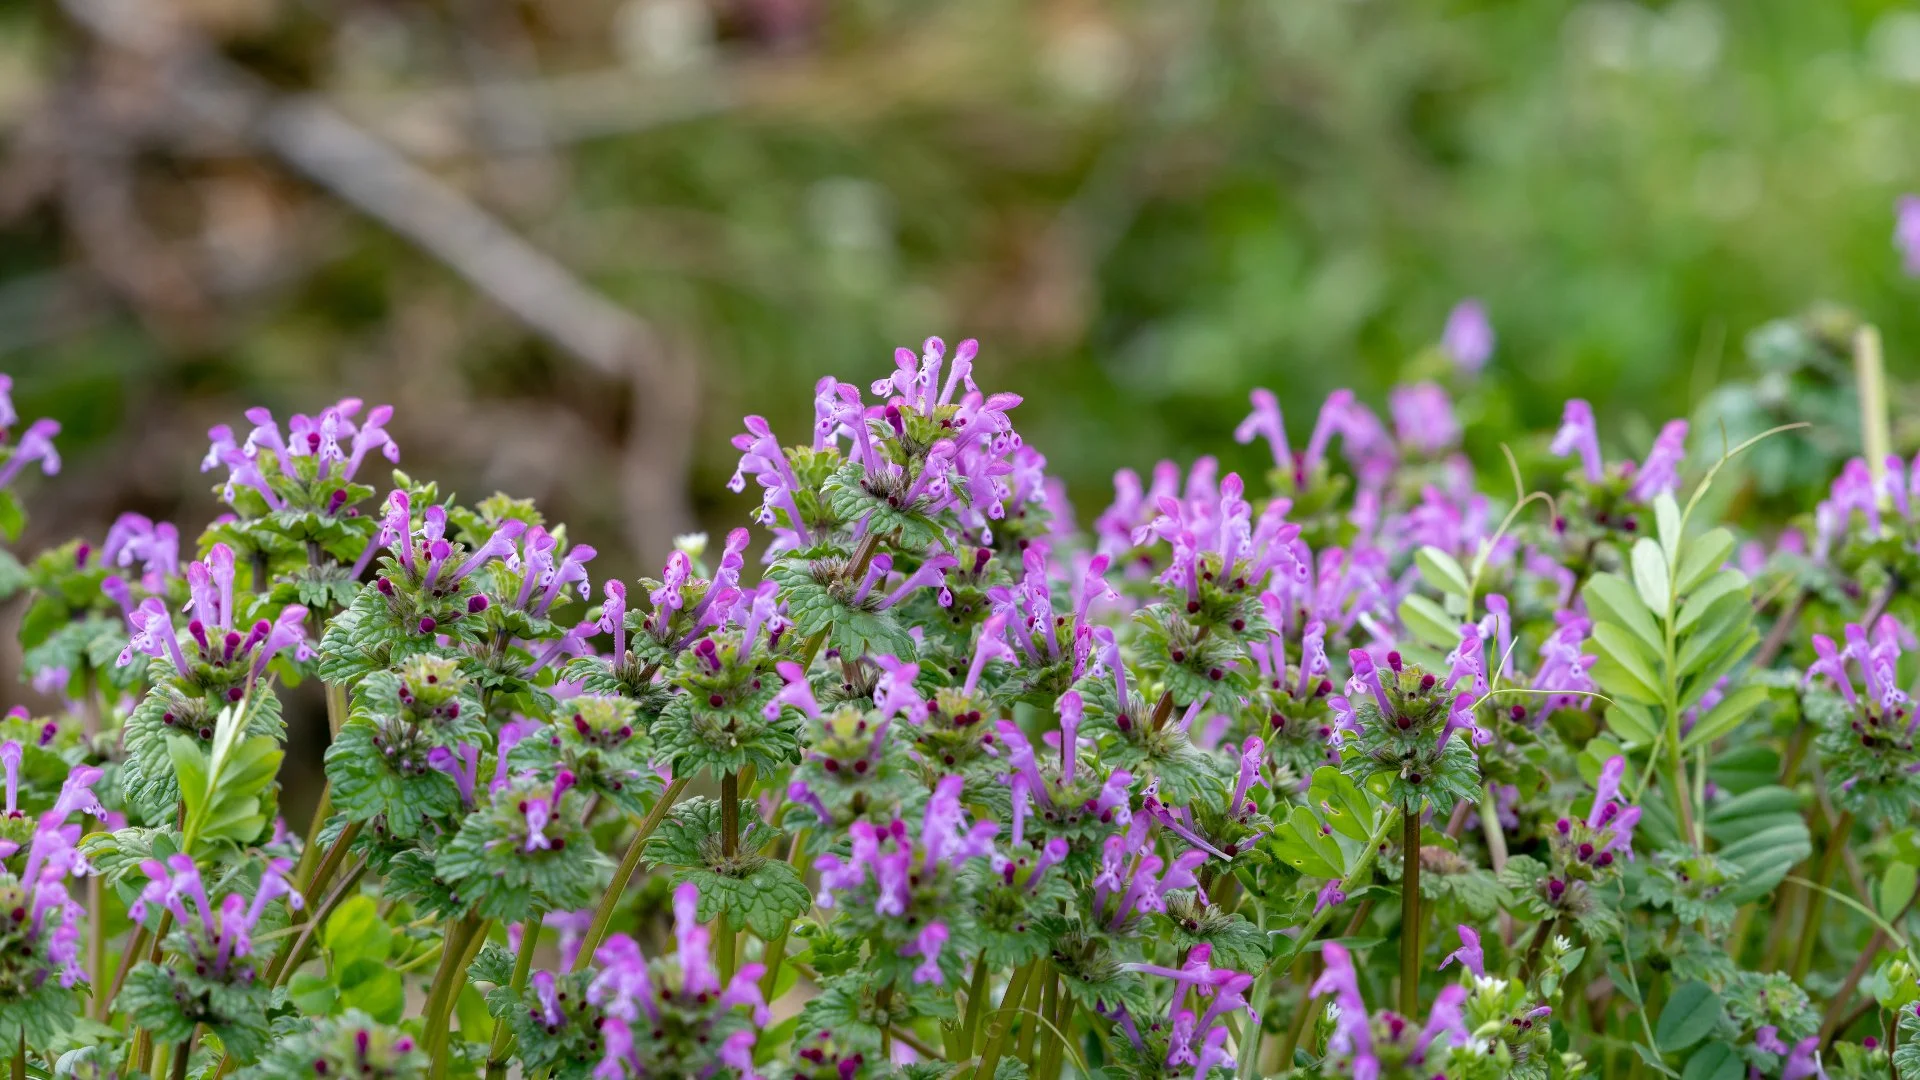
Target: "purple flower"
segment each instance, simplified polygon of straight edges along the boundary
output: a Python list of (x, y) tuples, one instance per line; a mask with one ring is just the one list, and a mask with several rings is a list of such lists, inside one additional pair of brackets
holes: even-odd
[(1353, 1080), (1378, 1080), (1381, 1065), (1372, 1052), (1370, 1015), (1358, 987), (1357, 976), (1348, 950), (1334, 941), (1323, 946), (1324, 970), (1308, 992), (1315, 997), (1332, 993), (1337, 1012), (1334, 1031), (1327, 1040), (1327, 1055), (1343, 1059)]
[[(676, 978), (670, 967), (659, 980), (635, 940), (624, 934), (614, 934), (594, 953), (595, 974), (586, 991), (586, 1001), (604, 1014), (597, 1025), (603, 1056), (592, 1075), (603, 1080), (623, 1080), (628, 1076), (646, 1076), (653, 1069), (651, 1049), (663, 1002), (671, 1002), (680, 1013), (705, 1013), (708, 1018), (701, 1028), (745, 1005), (756, 1028), (763, 1028), (773, 1019), (758, 985), (765, 972), (764, 964), (752, 963), (741, 966), (723, 987), (711, 959), (711, 934), (697, 921), (698, 889), (688, 881), (676, 887), (672, 897), (676, 951), (669, 962), (679, 970)], [(723, 1062), (745, 1077), (751, 1076), (753, 1029), (731, 1034), (717, 1050)], [(709, 1038), (703, 1031), (697, 1037), (703, 1044)]]
[(915, 984), (940, 983), (944, 980), (938, 964), (940, 953), (949, 937), (949, 931), (945, 923), (936, 920), (928, 923), (910, 945), (902, 950), (903, 955), (916, 955), (923, 959), (911, 975)]
[(27, 464), (38, 461), (44, 475), (55, 475), (60, 471), (61, 461), (52, 439), (60, 433), (61, 425), (56, 421), (44, 418), (36, 421), (27, 428), (0, 468), (0, 488), (8, 485)]
[(1756, 1030), (1754, 1036), (1754, 1044), (1757, 1049), (1771, 1054), (1784, 1055), (1791, 1053), (1791, 1048), (1779, 1038), (1778, 1029), (1776, 1025), (1765, 1025)]
[(1461, 430), (1445, 391), (1431, 381), (1394, 388), (1389, 395), (1389, 409), (1392, 416), (1398, 441), (1420, 454), (1431, 457), (1438, 456), (1455, 445), (1460, 438)]
[(101, 552), (103, 563), (124, 568), (139, 564), (142, 568), (142, 586), (150, 592), (158, 591), (164, 581), (179, 574), (178, 530), (169, 522), (155, 523), (144, 515), (128, 512), (121, 515), (109, 529)]
[(291, 859), (270, 859), (250, 902), (238, 893), (226, 895), (215, 915), (194, 860), (184, 853), (175, 853), (163, 861), (149, 859), (140, 865), (150, 881), (128, 912), (136, 922), (143, 921), (153, 905), (166, 908), (189, 939), (198, 967), (205, 972), (225, 977), (234, 963), (253, 955), (251, 935), (271, 901), (284, 898), (291, 909), (299, 910), (304, 900), (285, 875), (293, 866)]
[(927, 715), (928, 704), (914, 686), (920, 670), (918, 664), (900, 660), (889, 653), (869, 657), (883, 672), (876, 682), (873, 696), (876, 709), (887, 719), (903, 715), (913, 724), (923, 723)]
[[(769, 552), (770, 558), (782, 551), (810, 545), (813, 541), (800, 512), (797, 495), (801, 487), (786, 458), (785, 453), (763, 417), (747, 416), (744, 422), (748, 433), (733, 437), (732, 443), (742, 454), (737, 469), (728, 483), (729, 490), (744, 491), (746, 474), (751, 473), (764, 492), (762, 506), (755, 519), (776, 533), (775, 549)], [(784, 526), (778, 515), (783, 512), (786, 516)]]
[(1804, 1080), (1811, 1077), (1825, 1079), (1827, 1075), (1821, 1063), (1819, 1051), (1820, 1037), (1816, 1034), (1802, 1039), (1794, 1045), (1781, 1073), (1781, 1080)]
[(1896, 219), (1892, 243), (1901, 256), (1903, 269), (1909, 276), (1920, 277), (1920, 198), (1913, 195), (1901, 195), (1895, 202)]
[(1570, 399), (1565, 406), (1562, 423), (1550, 445), (1550, 452), (1559, 457), (1577, 453), (1580, 459), (1585, 479), (1590, 483), (1597, 483), (1604, 477), (1604, 468), (1598, 441), (1597, 429), (1590, 405), (1583, 399)]
[(1640, 808), (1622, 805), (1619, 800), (1620, 788), (1625, 774), (1626, 762), (1623, 756), (1616, 755), (1606, 762), (1597, 781), (1595, 795), (1586, 825), (1600, 834), (1599, 841), (1595, 846), (1597, 854), (1619, 850), (1626, 858), (1632, 859), (1632, 832), (1641, 815)]
[[(626, 604), (626, 587), (623, 581), (609, 578), (603, 585), (604, 602), (602, 608), (602, 615), (595, 625), (596, 630), (611, 633), (614, 639), (613, 662), (616, 668), (625, 664), (627, 655), (625, 618)], [(750, 648), (753, 640), (750, 634), (745, 645)]]
[(1648, 503), (1658, 495), (1672, 493), (1679, 484), (1678, 466), (1684, 458), (1688, 424), (1683, 420), (1673, 420), (1664, 425), (1648, 454), (1636, 472), (1630, 492), (1631, 498)]
[[(445, 773), (454, 779), (460, 793), (463, 806), (469, 808), (473, 806), (478, 773), (480, 749), (477, 745), (463, 744), (455, 750), (437, 746), (430, 750), (426, 759), (429, 767)], [(503, 747), (500, 755), (503, 762), (507, 756)]]
[[(1275, 469), (1292, 470), (1293, 462), (1282, 413), (1277, 399), (1271, 391), (1263, 388), (1256, 388), (1249, 393), (1253, 409), (1252, 413), (1237, 426), (1234, 433), (1235, 440), (1242, 444), (1249, 444), (1256, 438), (1264, 437), (1270, 445)], [(1133, 485), (1137, 489), (1139, 479), (1129, 472)], [(1120, 480), (1116, 476), (1116, 487)]]
[(1446, 957), (1439, 966), (1443, 970), (1456, 960), (1476, 977), (1485, 977), (1484, 957), (1479, 935), (1472, 927), (1462, 924), (1456, 928), (1461, 943), (1460, 947)]
[(1450, 311), (1442, 334), (1441, 347), (1460, 369), (1470, 374), (1476, 374), (1483, 369), (1495, 349), (1496, 335), (1480, 300), (1470, 298), (1461, 301)]
[(998, 824), (988, 819), (975, 820), (969, 825), (959, 797), (965, 781), (958, 775), (943, 776), (928, 803), (917, 842), (904, 822), (896, 818), (883, 830), (864, 820), (856, 820), (850, 827), (852, 850), (847, 860), (829, 852), (816, 861), (821, 883), (817, 902), (822, 909), (836, 906), (836, 893), (857, 894), (857, 903), (868, 904), (876, 914), (888, 917), (904, 916), (912, 899), (910, 880), (927, 883), (938, 871), (957, 868), (966, 861), (990, 855)]

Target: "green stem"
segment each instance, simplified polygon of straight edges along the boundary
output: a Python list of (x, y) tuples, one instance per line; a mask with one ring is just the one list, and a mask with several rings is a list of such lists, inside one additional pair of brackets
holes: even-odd
[(294, 882), (303, 889), (311, 876), (321, 853), (318, 841), (319, 834), (332, 811), (331, 788), (329, 783), (324, 786), (319, 800), (316, 804), (303, 844), (301, 855), (295, 867)]
[(1411, 1018), (1418, 1015), (1419, 979), (1422, 968), (1420, 882), (1421, 856), (1421, 824), (1419, 811), (1414, 806), (1402, 806), (1403, 851), (1402, 902), (1400, 1011), (1402, 1016)]
[[(102, 999), (100, 1019), (104, 1021), (111, 1013), (112, 1004), (116, 999), (126, 980), (131, 969), (138, 961), (139, 956), (144, 952), (150, 937), (150, 932), (143, 926), (138, 928), (134, 938), (124, 953), (108, 990)], [(166, 925), (170, 920), (170, 914), (162, 912), (162, 926)]]
[[(1040, 1009), (1040, 1016), (1050, 1027), (1059, 1028), (1056, 1017), (1059, 1007), (1060, 992), (1057, 979), (1050, 967), (1046, 972)], [(1030, 1060), (1030, 1071), (1036, 1071), (1042, 1076), (1048, 1075), (1044, 1069), (1039, 1067), (1048, 1055), (1060, 1042), (1059, 1036), (1050, 1032), (1042, 1044), (1039, 1056)], [(1036, 1022), (1036, 1029), (1042, 1025)]]
[(1036, 965), (1030, 963), (1015, 970), (1003, 995), (978, 1066), (974, 1074), (974, 1080), (993, 1080), (1013, 1022), (1014, 1012), (1023, 998), (1026, 986)]
[(1538, 962), (1545, 945), (1559, 930), (1562, 918), (1557, 914), (1554, 918), (1542, 921), (1531, 939), (1520, 970), (1520, 975), (1523, 982), (1529, 981), (1537, 969)]
[(716, 918), (715, 929), (717, 961), (720, 974), (720, 981), (723, 986), (731, 982), (736, 966), (736, 933), (727, 914), (723, 909)]
[(1493, 870), (1497, 874), (1504, 869), (1508, 854), (1504, 831), (1499, 821), (1497, 806), (1491, 783), (1483, 787), (1483, 797), (1479, 804), (1479, 815)]
[[(764, 956), (765, 971), (761, 984), (763, 996), (769, 1004), (774, 1000), (791, 930), (790, 923), (767, 946)], [(805, 827), (797, 830), (791, 840), (787, 862), (794, 867), (803, 881), (806, 877), (807, 859), (804, 851), (809, 832)]]
[(1304, 979), (1299, 980), (1300, 989), (1299, 998), (1293, 1018), (1288, 1028), (1281, 1050), (1280, 1067), (1284, 1070), (1292, 1069), (1300, 1039), (1310, 1018), (1314, 999), (1311, 993), (1311, 982)]
[[(294, 924), (309, 923), (320, 919), (324, 913), (315, 903), (331, 880), (361, 827), (360, 822), (348, 822), (334, 842), (329, 846), (326, 854), (302, 890), (304, 905), (291, 916)], [(288, 973), (299, 965), (298, 959), (289, 964), (288, 959), (301, 942), (290, 940), (283, 945), (269, 965), (268, 974), (270, 985), (278, 985), (277, 977)], [(331, 911), (331, 906), (325, 906), (326, 911)]]
[(721, 813), (722, 851), (724, 857), (731, 859), (737, 855), (739, 831), (739, 787), (738, 776), (731, 771), (722, 776), (720, 793)]
[(1037, 1072), (1038, 1080), (1057, 1080), (1061, 1076), (1064, 1054), (1068, 1044), (1068, 1033), (1078, 1003), (1062, 988), (1054, 1005), (1052, 1022), (1055, 1030), (1047, 1041)]
[(1853, 342), (1856, 381), (1861, 413), (1862, 439), (1864, 454), (1870, 470), (1881, 509), (1887, 508), (1891, 502), (1884, 483), (1887, 458), (1890, 452), (1890, 427), (1887, 397), (1885, 392), (1884, 365), (1880, 334), (1876, 327), (1864, 324), (1856, 330)]
[(638, 865), (644, 845), (689, 782), (684, 778), (676, 778), (668, 786), (638, 828), (597, 908), (573, 965), (575, 971), (584, 970), (607, 935), (614, 911)]
[(983, 1002), (988, 992), (989, 973), (984, 949), (974, 962), (962, 1027), (962, 1043), (963, 1057), (970, 1057), (975, 1050), (980, 1020), (984, 1011)]
[(1029, 979), (1022, 1009), (1019, 1017), (1021, 1025), (1016, 1042), (1015, 1057), (1028, 1065), (1031, 1072), (1032, 1058), (1031, 1053), (1038, 1026), (1037, 1017), (1043, 997), (1044, 989), (1053, 979), (1052, 966), (1048, 960), (1042, 959)]
[(428, 998), (424, 1020), (425, 1044), (434, 1076), (445, 1076), (450, 1054), (448, 1032), (453, 1005), (465, 980), (465, 972), (474, 942), (484, 939), (485, 922), (473, 914), (462, 917), (449, 927), (441, 963)]
[(1846, 844), (1853, 822), (1852, 813), (1843, 811), (1837, 817), (1829, 834), (1826, 849), (1815, 880), (1821, 888), (1809, 890), (1807, 911), (1797, 953), (1789, 975), (1796, 981), (1803, 978), (1810, 966), (1819, 941), (1822, 917), (1827, 899), (1825, 889), (1830, 883)]
[(12, 1074), (13, 1080), (26, 1080), (27, 1076), (26, 1065), (26, 1051), (24, 1035), (24, 1029), (22, 1029), (15, 1054), (12, 1061)]
[[(522, 925), (521, 943), (517, 952), (510, 986), (517, 998), (523, 993), (529, 981), (533, 957), (541, 926), (541, 914), (536, 908)], [(506, 1076), (507, 1054), (512, 1038), (506, 1015), (502, 1014), (496, 1020), (490, 1045), (486, 1070), (488, 1080), (501, 1080)]]
[[(88, 949), (88, 971), (97, 974), (105, 971), (106, 941), (105, 929), (106, 917), (104, 883), (101, 875), (93, 874), (87, 878), (87, 902), (89, 942)], [(110, 1000), (96, 990), (92, 1006), (95, 1019), (102, 1022), (106, 1020)]]
[(339, 884), (312, 913), (298, 937), (289, 948), (277, 956), (267, 972), (267, 982), (270, 987), (284, 984), (305, 961), (308, 953), (324, 929), (328, 916), (353, 892), (368, 868), (363, 859), (342, 878)]

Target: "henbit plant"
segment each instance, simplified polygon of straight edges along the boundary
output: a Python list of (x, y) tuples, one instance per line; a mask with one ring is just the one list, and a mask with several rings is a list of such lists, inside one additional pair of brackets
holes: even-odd
[[(1237, 1077), (1920, 1076), (1920, 989), (1910, 919), (1920, 888), (1920, 766), (1907, 625), (1920, 601), (1920, 462), (1855, 460), (1812, 513), (1741, 540), (1726, 526), (1728, 445), (1687, 486), (1687, 424), (1667, 424), (1645, 458), (1607, 463), (1591, 409), (1574, 400), (1557, 435), (1508, 456), (1516, 494), (1503, 510), (1455, 450), (1492, 336), (1479, 310), (1451, 319), (1434, 378), (1393, 391), (1390, 428), (1347, 391), (1333, 395), (1297, 451), (1268, 390), (1234, 434), (1272, 449), (1265, 496), (1211, 460), (1116, 476), (1116, 498), (1084, 536), (1011, 417), (1020, 400), (975, 385), (975, 345), (929, 341), (870, 388), (823, 379), (810, 438), (791, 446), (749, 416), (734, 490), (756, 482), (766, 570), (749, 581), (750, 531), (683, 539), (656, 580), (588, 582), (593, 552), (527, 502), (496, 495), (468, 505), (398, 470), (378, 503), (371, 458), (400, 459), (381, 409), (350, 399), (282, 426), (262, 409), (210, 434), (222, 513), (184, 553), (175, 527), (125, 514), (103, 540), (0, 561), (0, 586), (30, 595), (20, 632), (33, 685), (65, 702), (51, 717), (16, 709), (0, 722), (0, 890), (14, 896), (0, 985), (0, 1037), (17, 1076), (322, 1077)], [(283, 689), (318, 680), (331, 722), (324, 794), (303, 835), (279, 819)], [(0, 484), (59, 465), (45, 420), (6, 443)], [(1547, 491), (1527, 492), (1520, 463), (1555, 474), (1546, 451), (1577, 463)], [(0, 525), (17, 537), (21, 504), (0, 485)]]

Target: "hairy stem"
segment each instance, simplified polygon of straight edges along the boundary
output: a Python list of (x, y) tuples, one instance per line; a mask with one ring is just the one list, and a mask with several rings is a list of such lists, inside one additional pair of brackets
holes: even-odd
[(485, 937), (486, 921), (474, 915), (460, 917), (448, 930), (445, 950), (430, 993), (424, 1017), (425, 1046), (431, 1062), (432, 1074), (437, 1077), (446, 1075), (450, 1055), (449, 1038), (450, 1020), (454, 1004), (466, 981), (466, 968)]
[(1038, 1026), (1037, 1017), (1045, 989), (1053, 979), (1051, 962), (1042, 959), (1029, 979), (1020, 1018), (1021, 1026), (1016, 1042), (1015, 1057), (1028, 1064), (1031, 1070), (1032, 1058), (1031, 1053)]
[(1408, 805), (1402, 808), (1403, 852), (1402, 903), (1400, 1012), (1403, 1016), (1411, 1018), (1418, 1014), (1419, 980), (1422, 964), (1420, 882), (1421, 856), (1421, 815), (1415, 807)]
[(638, 828), (594, 914), (573, 965), (575, 971), (584, 970), (607, 935), (614, 911), (636, 869), (646, 842), (688, 784), (686, 778), (675, 778), (668, 786)]
[[(131, 969), (145, 949), (150, 937), (150, 932), (143, 926), (138, 928), (134, 938), (125, 951), (106, 994), (100, 1000), (100, 1014), (98, 1018), (104, 1022), (111, 1013), (111, 1008), (126, 980)], [(170, 917), (163, 911), (163, 923)]]
[[(522, 925), (521, 942), (517, 951), (510, 985), (516, 997), (523, 993), (530, 978), (533, 957), (541, 926), (542, 914), (536, 909)], [(513, 1040), (505, 1013), (496, 1019), (490, 1044), (486, 1070), (488, 1080), (502, 1080), (506, 1074), (509, 1048)]]
[[(174, 1047), (172, 1066), (170, 1074), (172, 1080), (186, 1080), (193, 1039), (192, 1033)], [(18, 1080), (24, 1080), (24, 1047), (21, 1053), (16, 1059), (15, 1073)]]
[[(1056, 1018), (1059, 1007), (1060, 992), (1057, 978), (1049, 967), (1044, 981), (1040, 1012), (1040, 1017), (1053, 1027), (1059, 1027)], [(1042, 1076), (1050, 1075), (1041, 1064), (1059, 1044), (1061, 1038), (1050, 1030), (1043, 1038), (1038, 1055), (1031, 1060), (1032, 1070)], [(1042, 1026), (1036, 1022), (1036, 1029)]]
[(1552, 918), (1541, 922), (1530, 941), (1520, 969), (1520, 975), (1523, 982), (1531, 979), (1537, 970), (1539, 959), (1548, 941), (1558, 933), (1561, 925), (1561, 916), (1557, 915)]
[(721, 813), (722, 853), (729, 860), (737, 856), (739, 832), (739, 782), (736, 774), (729, 772), (722, 776), (720, 793)]
[(993, 1080), (1014, 1018), (1014, 1013), (1023, 997), (1035, 965), (1030, 963), (1015, 970), (1003, 995), (978, 1066), (974, 1074), (974, 1080)]
[(1491, 783), (1483, 788), (1484, 795), (1479, 805), (1479, 816), (1492, 867), (1496, 874), (1503, 870), (1508, 854), (1504, 831), (1499, 821), (1497, 805)]
[(367, 864), (363, 859), (342, 878), (339, 884), (312, 912), (309, 919), (291, 947), (276, 957), (267, 973), (267, 985), (278, 986), (286, 982), (305, 960), (314, 943), (323, 931), (328, 917), (355, 889), (367, 869)]
[(989, 973), (984, 948), (974, 963), (967, 998), (967, 1002), (962, 1024), (961, 1040), (963, 1057), (971, 1057), (976, 1047), (980, 1019), (984, 1011), (983, 1002), (988, 992)]
[[(774, 1000), (791, 930), (790, 923), (767, 946), (764, 956), (765, 971), (761, 982), (762, 994), (769, 1004)], [(807, 862), (804, 851), (809, 831), (802, 827), (794, 835), (790, 843), (788, 861), (805, 881)]]

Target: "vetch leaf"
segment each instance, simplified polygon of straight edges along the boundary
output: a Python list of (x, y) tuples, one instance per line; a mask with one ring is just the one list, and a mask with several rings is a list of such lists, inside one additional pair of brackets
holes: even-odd
[(1662, 492), (1653, 500), (1659, 544), (1667, 565), (1673, 566), (1678, 564), (1683, 537), (1681, 515), (1678, 505), (1670, 492)]
[(1724, 527), (1717, 527), (1686, 543), (1674, 577), (1674, 588), (1677, 595), (1687, 595), (1695, 586), (1724, 565), (1735, 544), (1734, 536)]
[(1689, 1059), (1682, 1073), (1682, 1080), (1741, 1080), (1747, 1075), (1746, 1064), (1733, 1047), (1722, 1041), (1715, 1040), (1702, 1045)]
[(1759, 686), (1744, 686), (1727, 695), (1719, 704), (1698, 720), (1682, 742), (1683, 752), (1708, 744), (1736, 729), (1768, 696), (1767, 688)]
[(1625, 579), (1610, 573), (1601, 573), (1593, 576), (1581, 591), (1597, 621), (1623, 626), (1651, 648), (1658, 650), (1664, 648), (1664, 637), (1651, 613)]
[(1411, 593), (1400, 604), (1398, 612), (1403, 624), (1423, 642), (1437, 649), (1452, 649), (1459, 642), (1459, 621), (1449, 616), (1443, 609), (1428, 598)]
[(1669, 568), (1659, 544), (1651, 538), (1641, 537), (1634, 545), (1631, 552), (1631, 564), (1635, 589), (1649, 610), (1658, 615), (1665, 615), (1671, 600)]
[(1655, 1042), (1662, 1052), (1671, 1053), (1686, 1049), (1703, 1039), (1719, 1025), (1725, 1015), (1722, 1000), (1706, 983), (1695, 980), (1682, 985), (1675, 990), (1662, 1011), (1655, 1030)]
[(1427, 545), (1418, 550), (1414, 557), (1425, 581), (1444, 593), (1465, 598), (1469, 595), (1471, 586), (1466, 573), (1454, 558), (1438, 547)]

